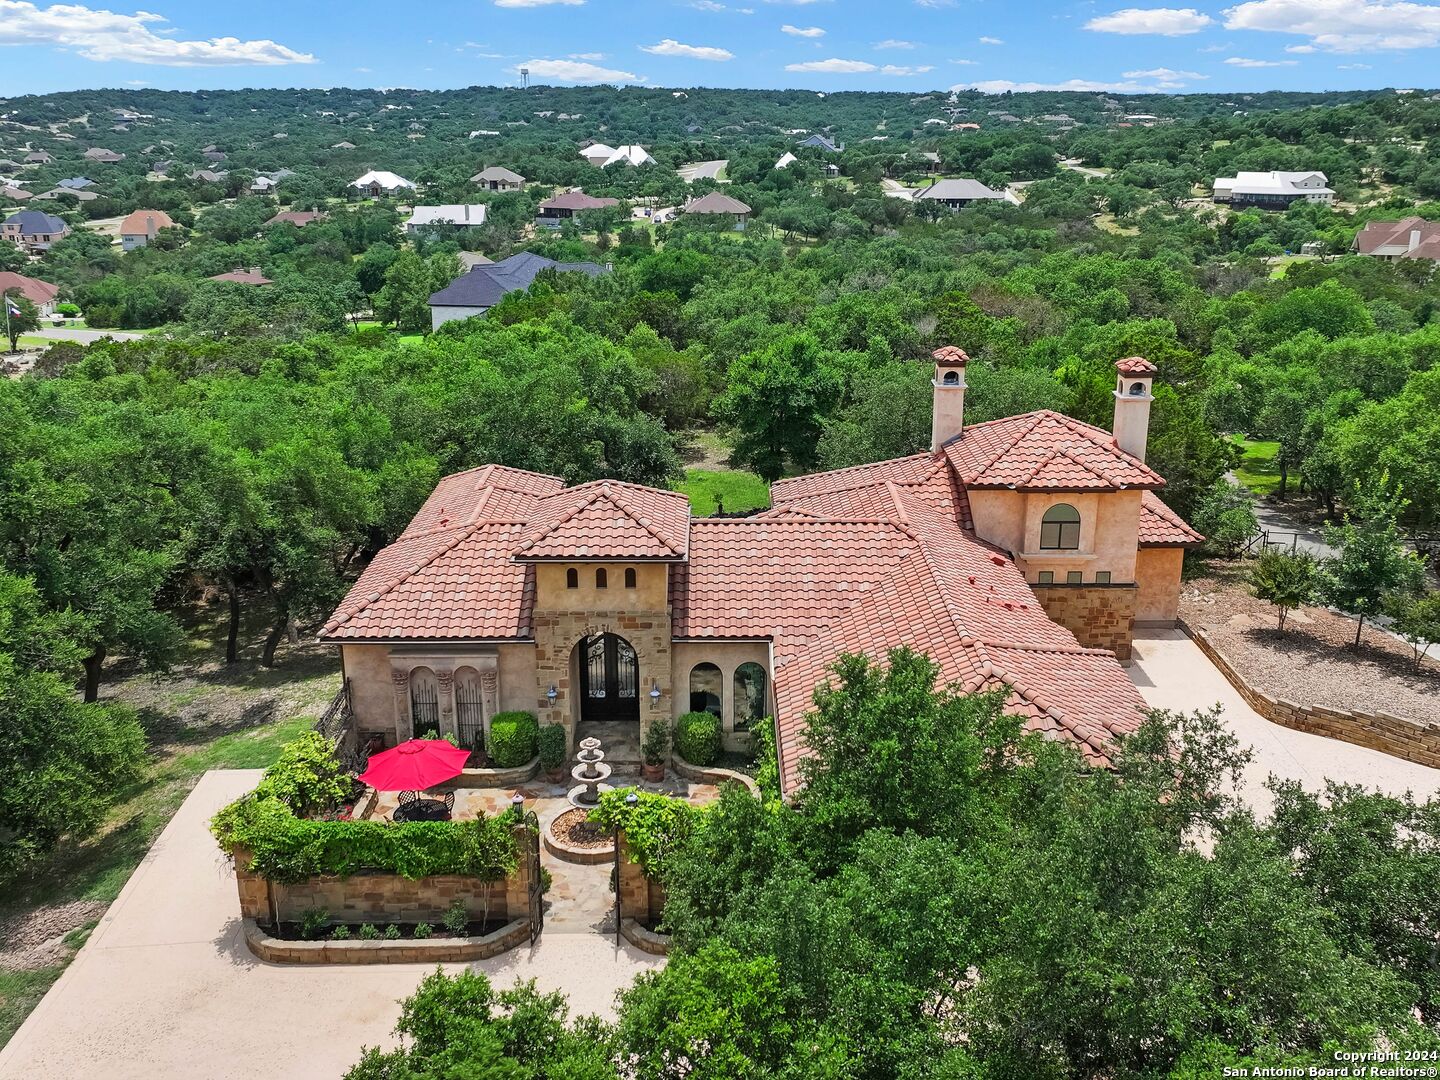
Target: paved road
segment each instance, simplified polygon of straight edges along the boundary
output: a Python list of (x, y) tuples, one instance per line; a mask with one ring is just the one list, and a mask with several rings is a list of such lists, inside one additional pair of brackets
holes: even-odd
[(677, 172), (681, 178), (688, 182), (698, 179), (717, 179), (719, 174), (728, 164), (728, 160), (713, 160), (688, 164), (678, 168)]
[(1104, 171), (1079, 165), (1078, 159), (1064, 159), (1059, 162), (1060, 167), (1079, 173), (1090, 178), (1102, 178), (1107, 175)]
[[(117, 1080), (332, 1080), (356, 1061), (363, 1045), (391, 1047), (399, 1003), (432, 968), (428, 965), (281, 966), (259, 962), (242, 943), (234, 878), (206, 828), (213, 812), (253, 787), (261, 775), (257, 769), (208, 772), (158, 839), (74, 961), (0, 1054), (2, 1080), (72, 1080), (81, 1076)], [(533, 948), (523, 947), (471, 966), (487, 972), (499, 987), (535, 977), (542, 991), (565, 990), (575, 1012), (612, 1016), (614, 992), (662, 961), (595, 933), (547, 933)]]
[(890, 197), (906, 200), (912, 202), (917, 191), (907, 187), (898, 181), (888, 178), (882, 178), (881, 182), (884, 195)]
[(1397, 794), (1409, 790), (1422, 799), (1440, 790), (1440, 771), (1369, 749), (1275, 725), (1257, 715), (1187, 635), (1178, 630), (1144, 630), (1134, 641), (1134, 661), (1128, 671), (1140, 692), (1151, 706), (1187, 712), (1221, 703), (1225, 722), (1243, 743), (1255, 749), (1255, 759), (1242, 778), (1242, 794), (1258, 813), (1268, 813), (1273, 801), (1263, 785), (1268, 774), (1301, 781), (1307, 789), (1320, 790), (1326, 778), (1359, 784)]
[[(1272, 534), (1272, 544), (1283, 548), (1308, 552), (1318, 559), (1339, 557), (1340, 552), (1324, 542), (1321, 532), (1297, 520), (1265, 499), (1250, 493), (1256, 519), (1260, 528)], [(1227, 473), (1227, 479), (1243, 488), (1232, 473)]]
[(42, 327), (28, 332), (24, 336), (41, 338), (58, 341), (73, 341), (87, 344), (108, 336), (118, 340), (136, 340), (147, 336), (141, 333), (118, 330), (97, 330), (68, 327)]

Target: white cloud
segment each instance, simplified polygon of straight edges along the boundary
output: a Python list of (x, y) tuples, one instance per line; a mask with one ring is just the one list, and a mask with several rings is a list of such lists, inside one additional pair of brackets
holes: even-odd
[(733, 60), (734, 54), (724, 48), (683, 44), (674, 39), (665, 39), (652, 46), (639, 46), (640, 50), (651, 54), (672, 57), (680, 57), (698, 60), (719, 62)]
[(694, 0), (689, 6), (696, 10), (708, 12), (722, 12), (727, 10), (725, 5), (714, 0)]
[(1293, 54), (1311, 54), (1317, 51), (1316, 47), (1311, 45), (1290, 45), (1285, 47), (1285, 52)]
[(571, 83), (631, 83), (645, 81), (641, 77), (627, 71), (603, 68), (591, 63), (571, 60), (549, 59), (534, 59), (516, 67), (528, 68), (533, 76)]
[(927, 73), (933, 70), (933, 65), (908, 66), (890, 65), (885, 65), (880, 69), (883, 74), (895, 76), (908, 76)]
[(530, 8), (547, 6), (557, 4), (576, 6), (583, 4), (586, 0), (494, 0), (495, 6), (503, 8)]
[(317, 62), (312, 54), (302, 53), (268, 39), (242, 40), (230, 36), (200, 40), (181, 40), (161, 35), (173, 32), (164, 27), (151, 28), (167, 22), (164, 16), (144, 11), (129, 15), (71, 4), (41, 8), (25, 0), (0, 0), (0, 46), (51, 45), (74, 50), (83, 58), (96, 61), (118, 61), (180, 67), (307, 64)]
[(1250, 0), (1224, 11), (1226, 28), (1299, 34), (1310, 38), (1310, 44), (1325, 51), (1341, 53), (1433, 47), (1440, 44), (1440, 5), (1399, 0)]
[(1268, 68), (1298, 65), (1298, 61), (1292, 60), (1269, 60), (1235, 57), (1231, 57), (1224, 60), (1225, 64), (1243, 68)]
[(916, 43), (904, 40), (894, 39), (886, 39), (886, 40), (875, 43), (873, 47), (878, 50), (893, 49), (901, 49), (908, 50), (916, 48)]
[(1129, 35), (1143, 35), (1179, 36), (1198, 32), (1213, 22), (1210, 17), (1192, 8), (1161, 8), (1149, 9), (1127, 8), (1102, 16), (1095, 17), (1085, 24), (1085, 28), (1092, 31)]
[(781, 28), (781, 32), (794, 36), (809, 38), (817, 38), (825, 35), (826, 31), (818, 27), (799, 27), (789, 24), (784, 24)]
[(948, 62), (956, 65), (969, 66), (973, 66), (977, 64), (977, 61), (970, 59), (952, 59)]
[(586, 53), (576, 53), (568, 54), (568, 59), (587, 61), (599, 61), (605, 59), (605, 54), (601, 52), (588, 52)]
[(953, 6), (955, 0), (914, 0), (917, 6), (930, 9), (938, 9)]
[(850, 74), (874, 72), (878, 70), (877, 65), (864, 61), (831, 58), (825, 60), (788, 64), (784, 70), (792, 72), (816, 72)]
[(978, 40), (981, 44), (992, 45), (1002, 45), (1004, 44), (1003, 40), (995, 37), (987, 36), (981, 36)]
[(1177, 70), (1161, 67), (1155, 69), (1128, 71), (1123, 73), (1124, 78), (1131, 79), (1149, 78), (1172, 81), (1179, 80), (1195, 80), (1209, 78), (1206, 75), (1191, 71)]
[(950, 87), (954, 91), (974, 90), (988, 94), (997, 94), (1009, 92), (1022, 93), (1046, 91), (1110, 92), (1125, 93), (1143, 92), (1155, 89), (1135, 82), (1105, 82), (1077, 79), (1054, 83), (1020, 82), (1000, 79), (979, 81)]
[(1338, 70), (1370, 70), (1373, 65), (1362, 63), (1350, 63), (1337, 65)]

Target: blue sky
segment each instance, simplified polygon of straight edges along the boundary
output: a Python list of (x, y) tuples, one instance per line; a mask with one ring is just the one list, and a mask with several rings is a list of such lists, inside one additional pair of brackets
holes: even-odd
[(654, 85), (920, 90), (972, 86), (987, 90), (1216, 91), (1434, 86), (1440, 69), (1440, 4), (1410, 0), (1249, 0), (1231, 5), (1167, 7), (1055, 0), (433, 0), (418, 4), (355, 0), (346, 4), (267, 0), (223, 5), (212, 0), (145, 0), (142, 7), (0, 0), (0, 96), (94, 87), (148, 86), (169, 89), (309, 86), (442, 87), (514, 83), (520, 66), (530, 67), (532, 81), (562, 84), (620, 82)]

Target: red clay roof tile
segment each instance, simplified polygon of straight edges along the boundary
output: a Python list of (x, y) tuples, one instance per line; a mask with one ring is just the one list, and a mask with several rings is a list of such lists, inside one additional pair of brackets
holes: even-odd
[(942, 448), (963, 487), (1063, 491), (1118, 490), (1130, 488), (1156, 488), (1164, 485), (1164, 479), (1138, 459), (1118, 448), (1111, 433), (1046, 409), (1014, 417), (966, 426), (962, 433)]

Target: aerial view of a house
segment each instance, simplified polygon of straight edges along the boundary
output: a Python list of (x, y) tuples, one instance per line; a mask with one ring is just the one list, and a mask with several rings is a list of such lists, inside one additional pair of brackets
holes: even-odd
[(499, 166), (490, 166), (471, 177), (471, 182), (477, 184), (486, 190), (497, 191), (514, 191), (519, 190), (524, 186), (525, 178), (509, 169)]
[(559, 194), (541, 202), (537, 208), (536, 224), (543, 227), (558, 228), (566, 220), (585, 211), (617, 206), (619, 201), (612, 198), (594, 197), (578, 190)]
[(47, 250), (57, 241), (69, 234), (71, 230), (64, 220), (53, 215), (34, 210), (23, 210), (8, 216), (0, 226), (0, 236), (31, 253), (39, 253)]
[(164, 211), (143, 209), (134, 211), (123, 220), (119, 227), (119, 233), (123, 250), (127, 252), (148, 245), (156, 236), (161, 229), (174, 227), (175, 223)]
[(432, 294), (428, 301), (432, 317), (432, 328), (437, 328), (446, 323), (483, 314), (509, 293), (528, 288), (542, 271), (551, 270), (561, 273), (576, 272), (594, 276), (608, 272), (608, 267), (590, 262), (559, 262), (528, 252), (521, 252), (495, 263), (486, 262), (476, 263), (446, 287)]
[(1235, 208), (1252, 207), (1267, 209), (1283, 209), (1298, 201), (1329, 204), (1334, 201), (1335, 192), (1329, 186), (1325, 173), (1295, 171), (1249, 172), (1241, 171), (1234, 177), (1217, 178), (1213, 185), (1213, 200), (1218, 203), (1227, 203)]
[(416, 189), (414, 183), (392, 172), (371, 170), (352, 182), (349, 186), (354, 192), (371, 197), (396, 194)]
[(1357, 253), (1389, 262), (1412, 259), (1427, 260), (1440, 264), (1440, 222), (1431, 222), (1417, 216), (1411, 216), (1395, 222), (1369, 221), (1356, 235), (1351, 248)]

